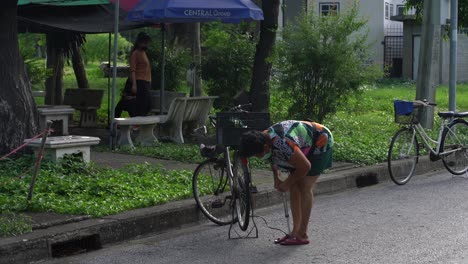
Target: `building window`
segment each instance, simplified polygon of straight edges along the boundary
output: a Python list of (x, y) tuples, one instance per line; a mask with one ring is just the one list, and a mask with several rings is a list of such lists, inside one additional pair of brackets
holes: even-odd
[(327, 15), (334, 15), (338, 14), (340, 6), (340, 3), (338, 2), (329, 2), (325, 3), (320, 3), (319, 6), (319, 14), (322, 15), (326, 16)]
[(394, 4), (390, 4), (390, 12), (389, 10), (390, 14), (390, 18), (392, 16), (394, 16)]
[(390, 17), (390, 12), (389, 14), (390, 10), (389, 3), (385, 2), (385, 19), (387, 19), (387, 21)]
[(400, 16), (404, 15), (404, 9), (405, 11), (404, 5), (397, 5), (397, 15)]

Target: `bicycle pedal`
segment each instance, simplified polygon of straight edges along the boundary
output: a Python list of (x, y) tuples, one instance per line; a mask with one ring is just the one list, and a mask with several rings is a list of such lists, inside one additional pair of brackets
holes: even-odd
[(250, 192), (253, 193), (258, 193), (258, 190), (256, 186), (251, 186), (250, 188)]

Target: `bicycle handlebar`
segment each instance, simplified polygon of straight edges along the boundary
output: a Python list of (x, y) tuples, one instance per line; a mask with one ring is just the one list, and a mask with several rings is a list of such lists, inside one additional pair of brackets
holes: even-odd
[(425, 100), (417, 100), (413, 101), (413, 104), (417, 105), (428, 106), (437, 106), (437, 104), (435, 103), (431, 103), (426, 100), (428, 99), (423, 99)]
[(252, 105), (252, 103), (247, 103), (249, 104), (241, 104), (233, 107), (228, 110), (232, 112), (243, 111), (247, 111), (243, 109), (245, 108), (253, 106)]
[[(240, 104), (229, 109), (228, 111), (231, 112), (249, 112), (246, 110), (243, 109), (252, 106), (252, 103), (247, 103), (249, 104)], [(217, 117), (209, 115), (208, 117), (210, 121), (210, 123), (212, 127), (216, 127), (216, 118)]]

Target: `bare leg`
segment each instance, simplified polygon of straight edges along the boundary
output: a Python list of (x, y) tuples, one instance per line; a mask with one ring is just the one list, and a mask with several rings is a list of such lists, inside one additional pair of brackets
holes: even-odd
[(301, 197), (300, 186), (297, 184), (300, 182), (297, 182), (290, 186), (290, 205), (292, 214), (293, 222), (293, 227), (292, 231), (290, 235), (294, 236), (298, 236), (300, 235), (299, 231), (300, 231), (302, 215), (302, 208), (301, 203), (302, 199)]
[(313, 192), (318, 176), (306, 176), (297, 183), (298, 188), (300, 189), (299, 194), (300, 192), (300, 199), (301, 211), (300, 215), (301, 219), (299, 228), (296, 231), (299, 238), (308, 239), (308, 226), (311, 212), (313, 205), (313, 199), (314, 197)]

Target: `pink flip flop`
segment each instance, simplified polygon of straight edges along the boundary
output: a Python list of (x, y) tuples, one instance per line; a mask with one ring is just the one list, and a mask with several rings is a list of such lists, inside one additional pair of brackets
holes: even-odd
[(309, 244), (309, 240), (305, 239), (301, 239), (296, 237), (290, 237), (284, 240), (285, 241), (280, 242), (280, 245), (288, 246), (291, 245), (304, 245)]
[(274, 242), (275, 244), (279, 244), (288, 239), (289, 237), (290, 239), (290, 235), (288, 234), (286, 234), (286, 235), (280, 238), (275, 239)]

